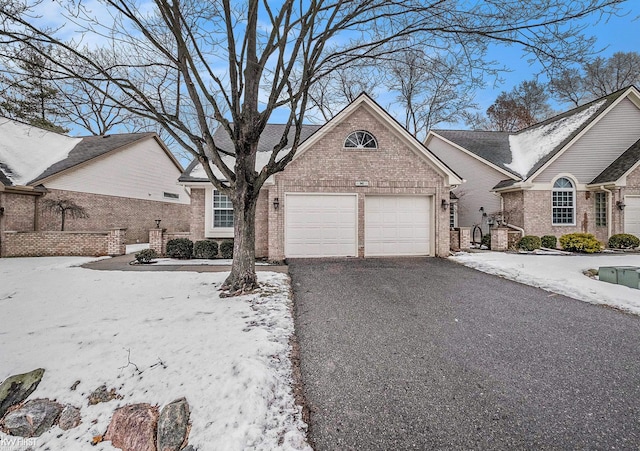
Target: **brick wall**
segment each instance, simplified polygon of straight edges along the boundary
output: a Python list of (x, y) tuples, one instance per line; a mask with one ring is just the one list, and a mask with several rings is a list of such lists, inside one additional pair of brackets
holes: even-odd
[(205, 189), (191, 188), (191, 195), (190, 218), (190, 229), (192, 240), (196, 241), (205, 239)]
[(2, 257), (51, 256), (90, 256), (119, 255), (124, 254), (124, 244), (125, 234), (123, 230), (116, 229), (111, 231), (101, 232), (62, 232), (56, 231), (22, 232), (10, 231), (2, 234), (3, 250)]
[(39, 196), (17, 194), (15, 193), (2, 193), (2, 205), (5, 209), (3, 218), (4, 224), (4, 230), (13, 231), (35, 231), (35, 209), (36, 204), (39, 200)]
[[(270, 214), (268, 235), (270, 259), (277, 260), (284, 258), (284, 194), (288, 192), (358, 193), (358, 256), (364, 256), (364, 199), (367, 194), (409, 194), (432, 195), (434, 200), (432, 209), (435, 214), (433, 253), (439, 256), (447, 256), (449, 252), (449, 211), (440, 209), (440, 199), (449, 199), (449, 187), (444, 185), (444, 178), (424, 159), (415, 154), (387, 125), (376, 118), (363, 106), (355, 111), (347, 118), (333, 128), (301, 156), (289, 164), (285, 171), (275, 176), (275, 186), (268, 187), (269, 197), (268, 206), (272, 205), (274, 198), (279, 198), (281, 205), (279, 211), (269, 207)], [(378, 150), (343, 150), (344, 140), (349, 133), (356, 130), (367, 130), (378, 139)], [(368, 187), (355, 187), (356, 180), (365, 180), (370, 183)]]
[[(178, 232), (188, 231), (190, 223), (190, 209), (189, 205), (112, 196), (57, 190), (52, 190), (43, 198), (54, 198), (58, 197), (72, 200), (86, 209), (90, 218), (82, 219), (74, 219), (67, 217), (65, 224), (65, 231), (105, 230), (118, 227), (127, 228), (127, 243), (147, 242), (149, 229), (155, 227), (155, 219), (162, 219), (161, 227)], [(40, 230), (60, 230), (60, 216), (41, 209)]]

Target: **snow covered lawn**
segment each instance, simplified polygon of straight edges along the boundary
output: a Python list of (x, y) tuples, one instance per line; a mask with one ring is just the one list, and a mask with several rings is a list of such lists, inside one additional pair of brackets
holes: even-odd
[(458, 253), (451, 259), (465, 265), (487, 273), (493, 274), (522, 283), (542, 288), (549, 291), (591, 303), (607, 305), (640, 315), (640, 290), (592, 279), (584, 275), (583, 271), (590, 269), (597, 269), (602, 266), (640, 266), (640, 254), (614, 255), (609, 254), (591, 255), (541, 255), (487, 252), (481, 253)]
[[(46, 369), (43, 381), (29, 399), (50, 398), (82, 408), (82, 425), (65, 432), (56, 427), (35, 440), (36, 449), (68, 450), (89, 449), (92, 438), (105, 432), (114, 409), (120, 405), (143, 402), (162, 406), (184, 396), (190, 404), (192, 427), (188, 441), (198, 450), (285, 449), (308, 449), (299, 408), (294, 405), (288, 340), (294, 329), (290, 312), (289, 279), (285, 274), (259, 272), (262, 293), (234, 298), (219, 298), (217, 288), (227, 275), (223, 273), (97, 271), (75, 267), (91, 259), (74, 257), (0, 259), (0, 380), (41, 367)], [(117, 390), (124, 399), (87, 406), (87, 395), (102, 384)], [(92, 449), (106, 450), (114, 449), (109, 442), (102, 442)], [(0, 433), (0, 443), (10, 443), (10, 437)], [(76, 380), (81, 380), (75, 391), (70, 388)]]

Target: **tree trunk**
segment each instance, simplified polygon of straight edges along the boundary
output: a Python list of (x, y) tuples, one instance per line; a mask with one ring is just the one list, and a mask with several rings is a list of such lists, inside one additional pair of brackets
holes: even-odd
[(247, 187), (241, 192), (236, 192), (236, 197), (233, 202), (234, 206), (234, 242), (233, 261), (230, 274), (225, 281), (222, 288), (232, 293), (251, 291), (258, 287), (257, 278), (255, 270), (255, 223), (256, 205), (258, 196), (257, 193), (249, 193)]
[(63, 208), (63, 210), (61, 210), (61, 231), (64, 231), (65, 225), (65, 220), (66, 212)]

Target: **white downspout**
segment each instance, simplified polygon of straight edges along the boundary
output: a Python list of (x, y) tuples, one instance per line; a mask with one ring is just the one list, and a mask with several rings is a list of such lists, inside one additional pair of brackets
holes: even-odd
[(607, 220), (608, 234), (607, 239), (611, 237), (612, 235), (612, 210), (613, 196), (613, 192), (607, 189), (603, 186), (601, 186), (600, 189), (605, 192), (608, 193), (607, 212)]

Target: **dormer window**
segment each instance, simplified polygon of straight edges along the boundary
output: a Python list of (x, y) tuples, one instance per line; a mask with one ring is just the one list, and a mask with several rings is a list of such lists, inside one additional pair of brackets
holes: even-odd
[(354, 131), (347, 136), (344, 143), (344, 147), (350, 149), (377, 149), (378, 147), (377, 141), (374, 136), (370, 133), (366, 131)]

